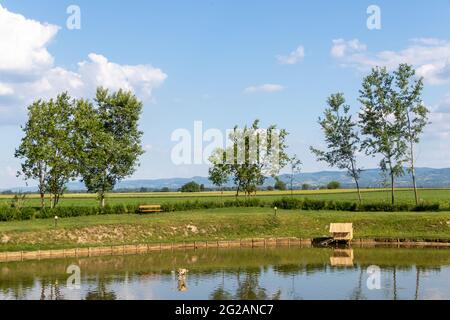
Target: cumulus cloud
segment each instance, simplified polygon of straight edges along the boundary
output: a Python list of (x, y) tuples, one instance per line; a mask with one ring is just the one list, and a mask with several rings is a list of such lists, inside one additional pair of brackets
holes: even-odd
[(0, 62), (0, 124), (15, 124), (23, 119), (26, 106), (36, 99), (53, 97), (64, 90), (76, 97), (93, 97), (96, 87), (101, 86), (114, 90), (121, 88), (134, 92), (141, 100), (148, 101), (152, 99), (153, 90), (163, 84), (167, 76), (163, 71), (150, 65), (123, 65), (109, 61), (105, 56), (91, 52), (85, 61), (79, 62), (76, 70), (69, 70), (54, 65), (54, 58), (46, 48), (57, 34), (60, 27), (28, 19), (21, 15), (10, 12), (0, 5), (0, 35), (1, 39)]
[(282, 85), (274, 84), (262, 84), (264, 85), (255, 86), (251, 86), (247, 87), (244, 91), (244, 93), (249, 93), (266, 92), (270, 93), (282, 91), (284, 90), (284, 87)]
[(54, 25), (41, 23), (33, 20), (27, 19), (22, 15), (9, 12), (8, 10), (0, 5), (0, 35), (1, 43), (0, 66), (0, 72), (24, 73), (35, 72), (52, 66), (54, 59), (48, 51), (47, 46), (57, 33), (60, 27)]
[(450, 113), (450, 93), (448, 93), (439, 103), (436, 109), (436, 112), (443, 113)]
[(278, 54), (277, 59), (280, 64), (284, 64), (291, 65), (296, 64), (303, 59), (305, 55), (305, 51), (303, 46), (299, 46), (293, 51), (287, 55), (279, 55)]
[(356, 39), (350, 41), (346, 41), (342, 39), (333, 40), (333, 45), (331, 51), (331, 55), (340, 61), (342, 66), (353, 67), (362, 71), (366, 71), (375, 66), (383, 66), (391, 70), (395, 69), (400, 63), (407, 63), (412, 65), (416, 68), (418, 76), (422, 76), (430, 84), (441, 84), (450, 81), (450, 41), (432, 38), (417, 38), (411, 40), (406, 48), (398, 51), (387, 50), (373, 53), (367, 50), (367, 46)]
[(341, 58), (349, 54), (353, 54), (359, 52), (365, 51), (367, 49), (366, 45), (362, 43), (357, 39), (355, 39), (347, 41), (343, 39), (336, 39), (334, 40), (333, 41), (333, 45), (331, 50), (331, 54), (332, 56), (337, 58)]

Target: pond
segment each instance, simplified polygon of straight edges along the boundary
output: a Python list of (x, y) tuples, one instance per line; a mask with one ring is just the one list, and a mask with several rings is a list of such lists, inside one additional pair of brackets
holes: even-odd
[(138, 255), (110, 256), (0, 263), (0, 299), (209, 299), (402, 299), (450, 299), (450, 248), (395, 248), (383, 247), (344, 249), (320, 248), (279, 248), (189, 250), (160, 252)]

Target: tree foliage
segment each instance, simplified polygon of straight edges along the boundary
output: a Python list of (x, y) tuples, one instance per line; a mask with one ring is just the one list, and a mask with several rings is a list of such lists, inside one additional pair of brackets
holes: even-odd
[(259, 121), (255, 120), (251, 126), (246, 126), (241, 129), (236, 126), (229, 136), (230, 144), (226, 149), (219, 148), (213, 153), (209, 159), (212, 165), (210, 172), (210, 179), (212, 179), (211, 173), (220, 172), (220, 174), (227, 177), (231, 176), (236, 187), (236, 196), (241, 190), (247, 195), (257, 191), (257, 187), (263, 184), (267, 176), (275, 176), (287, 163), (288, 157), (285, 151), (286, 147), (285, 139), (288, 133), (285, 129), (278, 130), (276, 126), (272, 125), (265, 129), (259, 128)]
[(357, 188), (359, 200), (361, 203), (361, 195), (358, 181), (360, 177), (361, 169), (357, 166), (356, 155), (360, 147), (360, 139), (356, 128), (357, 124), (353, 122), (352, 117), (349, 113), (350, 106), (345, 103), (345, 99), (343, 93), (338, 93), (330, 96), (327, 101), (328, 107), (324, 112), (324, 118), (319, 118), (319, 122), (325, 137), (325, 141), (327, 150), (323, 151), (310, 146), (310, 149), (316, 156), (319, 161), (323, 161), (327, 163), (332, 167), (336, 167), (340, 169), (345, 169), (350, 177), (354, 180)]
[(138, 123), (142, 109), (142, 103), (130, 92), (120, 90), (111, 94), (107, 89), (98, 87), (95, 100), (96, 107), (87, 101), (79, 101), (76, 116), (78, 137), (77, 146), (80, 151), (78, 158), (80, 176), (89, 192), (97, 192), (103, 207), (106, 193), (112, 191), (117, 183), (127, 176), (133, 174), (138, 163), (138, 157), (144, 153), (141, 144), (142, 133), (138, 127)]
[(44, 206), (44, 194), (48, 191), (51, 195), (51, 208), (57, 205), (61, 196), (64, 192), (66, 183), (76, 177), (76, 156), (77, 152), (73, 143), (75, 134), (73, 123), (73, 113), (76, 103), (67, 93), (62, 93), (55, 98), (48, 101), (39, 100), (31, 104), (28, 108), (28, 120), (26, 124), (23, 128), (24, 135), (18, 148), (15, 153), (16, 157), (22, 160), (20, 175), (23, 175), (27, 180), (35, 178), (38, 182), (38, 186), (41, 197), (41, 206)]
[(87, 100), (82, 99), (74, 100), (67, 93), (63, 93), (48, 101), (38, 100), (28, 107), (28, 121), (23, 128), (24, 134), (20, 145), (14, 155), (22, 161), (21, 170), (18, 174), (29, 180), (37, 180), (41, 199), (41, 205), (44, 206), (44, 196), (48, 191), (51, 196), (51, 207), (56, 207), (68, 181), (80, 176), (89, 191), (98, 193), (103, 205), (106, 192), (112, 191), (117, 182), (134, 172), (139, 157), (143, 152), (141, 145), (142, 132), (138, 130), (138, 123), (142, 107), (142, 103), (130, 92), (121, 90), (110, 94), (107, 89), (99, 88), (96, 95), (96, 106)]
[(392, 203), (395, 203), (395, 178), (404, 174), (404, 165), (409, 162), (415, 186), (414, 163), (414, 144), (418, 142), (421, 134), (427, 122), (427, 115), (428, 111), (421, 101), (422, 79), (414, 80), (415, 71), (409, 65), (401, 64), (397, 70), (391, 74), (384, 68), (374, 68), (371, 73), (364, 79), (359, 100), (362, 105), (360, 116), (360, 124), (362, 132), (365, 136), (362, 146), (366, 153), (373, 156), (377, 155), (381, 156), (380, 168), (390, 176)]

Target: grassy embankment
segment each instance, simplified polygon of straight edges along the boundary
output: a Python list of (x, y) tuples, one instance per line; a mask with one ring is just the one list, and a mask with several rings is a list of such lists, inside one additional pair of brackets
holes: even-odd
[(0, 223), (0, 251), (49, 249), (126, 244), (215, 240), (254, 238), (261, 237), (292, 237), (307, 238), (327, 236), (329, 223), (334, 222), (354, 222), (355, 238), (394, 238), (417, 239), (450, 239), (450, 212), (419, 213), (415, 212), (389, 213), (338, 212), (322, 211), (279, 210), (275, 219), (271, 208), (228, 208), (143, 215), (107, 215), (78, 217), (61, 219), (55, 229), (53, 219), (5, 222)]

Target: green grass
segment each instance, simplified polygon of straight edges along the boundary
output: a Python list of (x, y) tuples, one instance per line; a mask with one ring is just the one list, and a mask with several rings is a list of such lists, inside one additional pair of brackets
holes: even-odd
[(334, 222), (354, 222), (355, 238), (450, 239), (450, 212), (428, 213), (414, 213), (410, 212), (394, 213), (352, 213), (346, 212), (279, 210), (276, 219), (269, 208), (228, 208), (224, 209), (216, 209), (144, 215), (112, 215), (90, 216), (61, 219), (55, 229), (52, 219), (44, 220), (18, 221), (0, 223), (0, 250), (6, 251), (17, 250), (28, 250), (141, 243), (196, 241), (267, 237), (294, 237), (307, 238), (327, 236), (329, 223)]
[[(220, 200), (234, 198), (234, 192), (226, 192), (222, 195), (218, 192), (186, 193), (171, 192), (169, 193), (157, 193), (113, 193), (108, 196), (107, 203), (111, 205), (122, 204), (131, 204), (135, 205), (144, 204), (160, 204), (166, 202), (174, 202), (188, 200)], [(357, 201), (357, 195), (355, 190), (327, 190), (295, 191), (294, 197), (301, 198), (307, 198), (321, 200), (350, 201)], [(439, 202), (442, 207), (450, 207), (450, 189), (423, 189), (419, 191), (420, 199), (427, 202)], [(91, 194), (67, 194), (60, 201), (60, 206), (97, 206), (98, 202), (95, 195)], [(363, 191), (363, 200), (367, 202), (390, 202), (390, 194), (389, 190), (367, 189)], [(279, 199), (285, 196), (290, 195), (289, 191), (262, 191), (257, 193), (256, 197), (265, 200), (272, 200)], [(403, 203), (414, 204), (414, 195), (411, 189), (400, 189), (396, 191), (397, 203)], [(25, 201), (25, 206), (32, 206), (36, 207), (40, 206), (40, 201), (37, 195), (28, 195)], [(11, 201), (12, 196), (6, 196), (0, 196), (0, 204), (8, 205)], [(246, 197), (241, 196), (242, 199)]]

